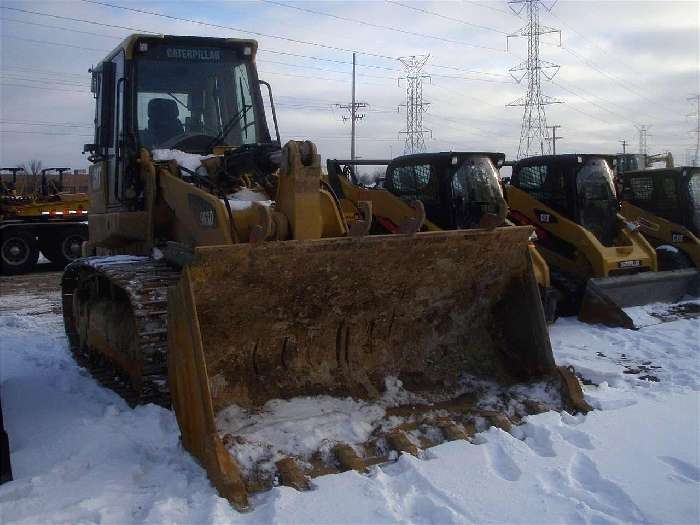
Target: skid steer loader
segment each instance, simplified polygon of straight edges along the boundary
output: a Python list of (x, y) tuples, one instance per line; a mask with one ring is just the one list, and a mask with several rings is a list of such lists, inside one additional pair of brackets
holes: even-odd
[(636, 222), (644, 236), (656, 248), (659, 270), (674, 270), (694, 267), (700, 269), (700, 167), (679, 167), (673, 168), (623, 172), (620, 176), (621, 190), (621, 213), (626, 219)]
[[(91, 155), (90, 182), (91, 216), (85, 257), (68, 266), (62, 280), (64, 322), (73, 354), (96, 378), (134, 404), (154, 402), (174, 408), (185, 448), (197, 458), (220, 493), (240, 509), (250, 508), (249, 494), (279, 483), (308, 489), (310, 477), (391, 461), (399, 451), (414, 453), (448, 439), (459, 439), (491, 424), (507, 428), (526, 414), (548, 409), (589, 410), (572, 369), (555, 366), (527, 246), (532, 227), (366, 236), (370, 220), (349, 226), (331, 190), (321, 179), (320, 158), (313, 143), (291, 141), (281, 148), (270, 86), (256, 77), (256, 41), (195, 37), (132, 35), (92, 70), (97, 112), (95, 142), (85, 146)], [(266, 86), (277, 139), (271, 139), (260, 86)], [(337, 436), (340, 415), (347, 414), (348, 433)], [(336, 434), (311, 443), (321, 426)], [(293, 413), (286, 421), (279, 413), (287, 408)]]
[[(411, 227), (425, 231), (488, 228), (513, 224), (507, 219), (507, 209), (498, 176), (498, 170), (505, 160), (504, 153), (468, 152), (436, 152), (401, 156), (392, 160), (346, 160), (328, 159), (327, 164), (327, 177), (348, 221), (363, 220), (359, 204), (370, 201), (373, 218), (372, 233), (384, 234), (404, 232)], [(551, 286), (549, 271), (546, 261), (530, 243), (530, 254), (548, 324), (554, 322), (559, 292)], [(360, 185), (355, 170), (358, 165), (386, 166), (385, 175), (371, 188)]]
[[(648, 323), (677, 319), (679, 315), (694, 315), (698, 309), (697, 301), (667, 308), (661, 307), (656, 303), (675, 303), (700, 295), (699, 273), (694, 269), (658, 272), (656, 252), (643, 236), (638, 225), (620, 214), (612, 170), (614, 157), (601, 155), (551, 155), (523, 159), (513, 164), (513, 173), (506, 194), (512, 220), (517, 224), (532, 224), (536, 230), (538, 248), (550, 266), (553, 284), (563, 290), (568, 299), (568, 313), (578, 310), (579, 318), (584, 321), (631, 328), (637, 328)], [(654, 304), (649, 311), (637, 307)]]

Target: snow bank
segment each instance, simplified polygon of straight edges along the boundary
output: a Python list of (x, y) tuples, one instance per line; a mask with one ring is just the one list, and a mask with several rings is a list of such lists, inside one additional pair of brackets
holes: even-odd
[(682, 310), (685, 306), (699, 305), (696, 299), (671, 304), (665, 303), (653, 303), (639, 306), (623, 308), (623, 310), (630, 318), (636, 328), (654, 325), (662, 323), (670, 318), (680, 318), (681, 316), (672, 312)]
[[(253, 511), (239, 515), (211, 486), (203, 469), (181, 448), (174, 413), (152, 405), (131, 409), (113, 393), (99, 386), (68, 354), (60, 315), (59, 274), (53, 275), (51, 289), (37, 289), (28, 283), (20, 293), (9, 292), (7, 277), (0, 280), (0, 385), (16, 480), (0, 486), (0, 514), (3, 523), (527, 523), (700, 523), (700, 360), (698, 356), (700, 320), (679, 320), (634, 331), (586, 325), (571, 319), (559, 319), (550, 332), (558, 364), (573, 364), (586, 380), (585, 397), (598, 409), (585, 417), (553, 412), (530, 416), (509, 434), (493, 427), (480, 434), (475, 442), (455, 441), (427, 450), (423, 459), (402, 455), (395, 463), (372, 468), (367, 475), (352, 472), (316, 478), (309, 493), (281, 486), (253, 497)], [(365, 428), (345, 425), (344, 413), (358, 412), (369, 422), (375, 414), (360, 404), (348, 402), (335, 414), (340, 428), (328, 431), (363, 433)], [(280, 403), (270, 413), (290, 415), (312, 406)], [(253, 419), (255, 433), (274, 431)]]

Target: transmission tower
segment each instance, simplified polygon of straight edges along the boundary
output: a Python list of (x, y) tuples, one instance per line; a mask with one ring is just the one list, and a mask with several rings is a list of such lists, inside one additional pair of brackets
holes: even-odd
[(430, 77), (421, 73), (430, 55), (420, 55), (398, 58), (405, 69), (405, 76), (400, 78), (406, 81), (406, 103), (399, 105), (406, 108), (406, 129), (399, 134), (406, 134), (404, 152), (408, 154), (422, 152), (426, 150), (424, 135), (433, 131), (423, 128), (423, 114), (430, 103), (423, 100), (423, 80)]
[(356, 122), (363, 119), (366, 115), (357, 113), (357, 110), (367, 108), (369, 104), (362, 102), (356, 102), (356, 53), (353, 53), (352, 86), (352, 96), (350, 104), (334, 104), (337, 108), (348, 111), (349, 115), (341, 117), (345, 123), (349, 119), (351, 122), (351, 160), (355, 160), (356, 156), (356, 148), (355, 144), (356, 134)]
[(690, 160), (689, 164), (693, 166), (700, 166), (700, 94), (697, 94), (688, 98), (687, 100), (694, 105), (694, 113), (689, 114), (688, 117), (693, 117), (696, 121), (694, 129), (690, 130), (690, 133), (695, 134), (695, 138), (694, 153), (692, 147), (690, 153)]
[(552, 6), (547, 7), (542, 0), (509, 0), (509, 6), (518, 16), (525, 10), (528, 24), (506, 38), (508, 43), (510, 38), (526, 37), (528, 42), (528, 52), (527, 59), (509, 70), (514, 79), (519, 83), (527, 78), (527, 94), (506, 105), (509, 106), (524, 107), (518, 152), (518, 159), (535, 152), (543, 154), (551, 152), (549, 135), (546, 118), (545, 106), (561, 102), (543, 94), (541, 88), (541, 76), (551, 81), (558, 71), (559, 65), (540, 59), (540, 36), (548, 34), (559, 34), (559, 45), (561, 45), (561, 32), (557, 29), (541, 25), (539, 21), (539, 10), (540, 6), (547, 10), (551, 10)]
[(644, 155), (648, 154), (648, 137), (651, 135), (648, 133), (651, 126), (643, 124), (635, 126), (639, 132), (639, 153)]

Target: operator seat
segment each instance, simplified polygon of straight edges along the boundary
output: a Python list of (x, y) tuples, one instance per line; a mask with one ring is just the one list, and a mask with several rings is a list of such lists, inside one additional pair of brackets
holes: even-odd
[(158, 98), (150, 100), (148, 104), (148, 131), (151, 136), (154, 145), (159, 145), (171, 138), (179, 135), (184, 132), (183, 126), (179, 119), (179, 110), (176, 101), (168, 99)]

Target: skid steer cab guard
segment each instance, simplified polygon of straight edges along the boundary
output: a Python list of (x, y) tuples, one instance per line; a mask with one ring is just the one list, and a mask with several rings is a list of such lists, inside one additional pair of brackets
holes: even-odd
[[(168, 369), (172, 401), (182, 433), (183, 445), (202, 462), (219, 491), (241, 509), (249, 507), (247, 495), (256, 482), (245, 475), (221, 441), (215, 421), (218, 412), (232, 404), (249, 409), (261, 408), (267, 401), (321, 393), (358, 399), (376, 399), (382, 394), (387, 377), (398, 377), (409, 391), (437, 401), (453, 398), (462, 377), (469, 375), (507, 385), (537, 379), (555, 381), (570, 410), (582, 409), (580, 387), (569, 371), (560, 372), (555, 365), (526, 245), (531, 228), (510, 227), (491, 231), (459, 231), (286, 242), (196, 248), (194, 262), (185, 268), (180, 282), (169, 293)], [(306, 471), (301, 477), (319, 474)]]
[(658, 271), (656, 251), (645, 238), (639, 226), (620, 213), (612, 169), (613, 158), (601, 155), (559, 155), (526, 158), (514, 164), (511, 183), (506, 189), (511, 219), (518, 224), (534, 225), (538, 239), (536, 245), (551, 267), (581, 288), (583, 293), (579, 315), (580, 320), (616, 326), (635, 327), (634, 321), (622, 310), (629, 307), (655, 303), (675, 302), (688, 296), (697, 298), (697, 291), (686, 273)]
[(678, 167), (672, 168), (626, 172), (620, 175), (621, 187), (621, 212), (626, 219), (636, 223), (644, 236), (657, 250), (660, 269), (680, 269), (694, 267), (700, 269), (700, 182), (700, 167)]

